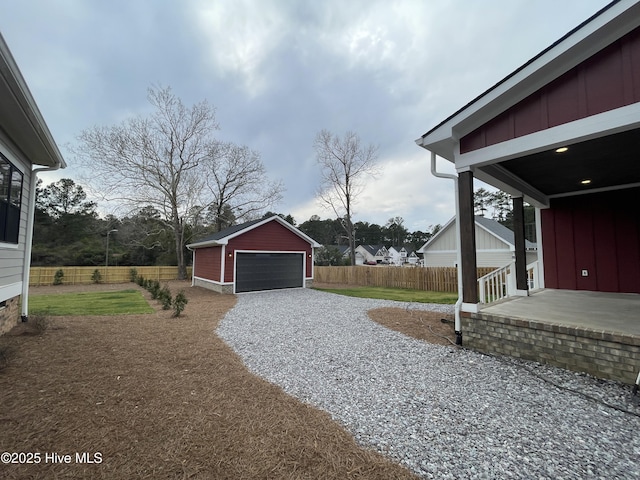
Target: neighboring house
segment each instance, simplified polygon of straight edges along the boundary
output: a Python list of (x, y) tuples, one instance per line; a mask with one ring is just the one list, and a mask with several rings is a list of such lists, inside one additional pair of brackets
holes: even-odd
[[(7, 332), (17, 323), (20, 317), (26, 322), (28, 315), (28, 286), (35, 203), (36, 172), (64, 168), (66, 164), (6, 43), (0, 34), (0, 261), (0, 334)], [(22, 296), (22, 306), (19, 312), (19, 296)]]
[(186, 246), (193, 251), (193, 278), (192, 285), (206, 288), (222, 293), (235, 293), (276, 289), (309, 287), (313, 281), (314, 248), (322, 246), (277, 215), (269, 218), (251, 221), (233, 226), (197, 241)]
[(406, 249), (403, 247), (396, 247), (392, 246), (387, 249), (388, 250), (389, 264), (399, 266), (403, 264), (405, 259), (407, 255)]
[(418, 254), (422, 252), (418, 252), (411, 250), (408, 255), (405, 262), (411, 265), (419, 265), (421, 260)]
[[(475, 216), (476, 259), (477, 267), (492, 267), (499, 268), (511, 263), (515, 257), (515, 241), (514, 232), (503, 225), (494, 220), (480, 216)], [(417, 251), (425, 256), (423, 265), (427, 267), (452, 267), (457, 265), (457, 250), (456, 223), (455, 216), (427, 242)], [(526, 240), (526, 249), (527, 265), (537, 260), (537, 245)]]
[(393, 247), (393, 246), (388, 249), (390, 259), (389, 263), (399, 266), (408, 265), (406, 264), (416, 265), (419, 261), (419, 256), (413, 250), (409, 250), (405, 247)]
[(383, 245), (359, 245), (356, 249), (356, 264), (361, 265), (365, 264), (372, 265), (382, 264), (383, 265), (395, 265), (416, 264), (420, 261), (416, 252), (409, 251), (404, 247), (395, 247), (393, 246), (387, 247)]
[(348, 258), (350, 251), (350, 247), (347, 245), (330, 245), (326, 247), (330, 247), (335, 249), (339, 251), (341, 256), (344, 258)]
[(388, 249), (383, 245), (363, 245), (365, 244), (356, 246), (356, 265), (369, 264), (377, 264), (388, 263), (392, 260)]

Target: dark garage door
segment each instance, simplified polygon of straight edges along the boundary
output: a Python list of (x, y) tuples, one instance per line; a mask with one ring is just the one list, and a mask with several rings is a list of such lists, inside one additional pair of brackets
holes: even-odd
[(236, 260), (236, 292), (244, 292), (299, 287), (303, 287), (303, 255), (296, 253), (238, 253)]

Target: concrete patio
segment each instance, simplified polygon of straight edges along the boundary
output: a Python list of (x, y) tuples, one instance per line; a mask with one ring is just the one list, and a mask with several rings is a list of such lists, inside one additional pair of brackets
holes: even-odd
[(559, 324), (596, 330), (640, 336), (640, 294), (543, 289), (532, 293), (527, 297), (512, 297), (502, 302), (481, 308), (482, 313), (499, 316)]

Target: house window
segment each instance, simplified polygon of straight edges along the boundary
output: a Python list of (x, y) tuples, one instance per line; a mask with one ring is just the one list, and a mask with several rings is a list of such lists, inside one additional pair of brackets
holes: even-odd
[(23, 175), (20, 171), (3, 156), (0, 153), (0, 242), (4, 242), (17, 244), (19, 233)]

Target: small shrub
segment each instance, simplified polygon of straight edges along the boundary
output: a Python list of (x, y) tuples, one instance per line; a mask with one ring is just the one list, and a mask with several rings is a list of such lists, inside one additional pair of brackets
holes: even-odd
[(131, 282), (136, 283), (138, 278), (137, 268), (131, 268), (129, 272), (130, 280)]
[(173, 303), (172, 297), (169, 291), (168, 294), (164, 294), (161, 298), (162, 306), (163, 310), (169, 310), (171, 307)]
[(56, 285), (60, 285), (63, 283), (64, 271), (61, 269), (59, 269), (55, 272), (54, 277), (53, 284)]
[(188, 300), (185, 295), (183, 291), (181, 291), (176, 294), (174, 302), (173, 301), (174, 312), (173, 317), (179, 317), (188, 302)]
[(39, 314), (33, 314), (29, 316), (29, 323), (31, 323), (36, 333), (40, 334), (45, 332), (49, 328), (50, 324), (50, 319), (47, 315)]
[(10, 363), (16, 352), (14, 347), (9, 345), (0, 345), (0, 372), (6, 368)]
[(159, 297), (160, 291), (161, 289), (159, 281), (155, 280), (149, 282), (148, 290), (150, 292), (153, 299), (158, 299)]
[(91, 277), (92, 282), (96, 284), (98, 284), (102, 282), (102, 277), (100, 271), (97, 269), (95, 269)]
[(158, 296), (159, 300), (161, 300), (161, 301), (166, 297), (171, 297), (171, 292), (168, 286), (169, 285), (164, 285), (160, 290)]
[(140, 287), (144, 287), (144, 285), (145, 279), (141, 276), (137, 276), (136, 281), (136, 282)]

